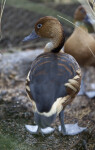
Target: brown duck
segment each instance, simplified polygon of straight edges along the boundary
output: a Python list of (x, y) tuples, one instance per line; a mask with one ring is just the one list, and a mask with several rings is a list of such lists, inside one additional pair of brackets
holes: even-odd
[(44, 134), (50, 133), (54, 131), (54, 129), (49, 127), (55, 120), (58, 115), (60, 120), (61, 125), (58, 130), (64, 135), (74, 135), (79, 133), (86, 129), (84, 128), (79, 128), (77, 124), (73, 125), (72, 124), (64, 125), (64, 114), (63, 112), (65, 107), (70, 103), (71, 103), (74, 98), (78, 92), (80, 88), (81, 77), (81, 73), (80, 68), (78, 64), (74, 58), (70, 55), (65, 53), (60, 52), (60, 51), (64, 44), (65, 38), (64, 34), (64, 30), (60, 22), (55, 18), (50, 16), (45, 16), (47, 17), (40, 18), (35, 25), (35, 28), (33, 32), (23, 40), (26, 41), (34, 39), (40, 37), (47, 38), (51, 41), (45, 45), (45, 53), (42, 54), (37, 57), (33, 62), (30, 70), (26, 80), (26, 88), (27, 94), (33, 106), (34, 118), (36, 125), (32, 126), (33, 125), (26, 125), (27, 130), (33, 134), (39, 133), (40, 131), (43, 135)]

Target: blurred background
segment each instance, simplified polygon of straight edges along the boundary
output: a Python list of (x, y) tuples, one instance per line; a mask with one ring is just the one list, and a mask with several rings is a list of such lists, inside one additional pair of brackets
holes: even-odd
[(39, 40), (31, 42), (26, 44), (22, 44), (22, 39), (27, 35), (31, 33), (34, 26), (36, 22), (40, 17), (47, 16), (47, 15), (50, 16), (50, 15), (58, 18), (61, 22), (63, 24), (66, 38), (71, 34), (74, 27), (71, 24), (64, 20), (59, 18), (57, 15), (63, 16), (73, 22), (73, 15), (76, 8), (79, 4), (77, 0), (51, 0), (53, 1), (47, 0), (7, 0), (2, 19), (2, 39), (0, 42), (0, 49), (5, 48), (9, 49), (13, 47), (16, 47), (24, 49), (27, 48), (29, 48), (44, 47), (42, 46), (46, 44), (42, 44), (47, 40)]

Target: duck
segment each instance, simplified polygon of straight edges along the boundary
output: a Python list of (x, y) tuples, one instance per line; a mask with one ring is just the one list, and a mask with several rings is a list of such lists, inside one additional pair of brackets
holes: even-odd
[(71, 55), (61, 52), (61, 50), (64, 44), (65, 40), (64, 30), (62, 25), (61, 24), (58, 20), (58, 19), (51, 16), (46, 16), (41, 18), (40, 18), (35, 25), (34, 29), (30, 35), (24, 38), (23, 42), (24, 42), (35, 39), (40, 37), (49, 39), (50, 41), (45, 45), (44, 52), (37, 57), (35, 59), (32, 64), (26, 80), (26, 91), (29, 98), (32, 103), (32, 107), (34, 115), (34, 121), (36, 125), (25, 125), (26, 129), (31, 133), (33, 134), (37, 134), (41, 133), (42, 135), (44, 134), (48, 134), (52, 133), (55, 129), (50, 127), (53, 122), (55, 121), (57, 116), (59, 116), (59, 121), (60, 119), (61, 126), (58, 127), (59, 132), (60, 132), (64, 135), (75, 135), (79, 133), (80, 133), (86, 129), (85, 127), (79, 127), (78, 124), (69, 124), (65, 125), (64, 122), (64, 110), (67, 105), (71, 103), (76, 96), (80, 88), (81, 78), (81, 70), (77, 62)]
[[(86, 13), (85, 9), (81, 6), (79, 6), (75, 12), (74, 16), (75, 22), (75, 28), (72, 34), (71, 35), (67, 40), (64, 45), (64, 52), (69, 54), (73, 56), (79, 64), (82, 67), (87, 68), (91, 66), (95, 67), (95, 40), (92, 35), (92, 34), (88, 32), (88, 29), (86, 25), (85, 26), (85, 22), (88, 22), (89, 20)], [(84, 95), (85, 94), (88, 98), (92, 98), (95, 97), (95, 91), (85, 91), (83, 80), (82, 79), (81, 90), (80, 95)], [(83, 75), (83, 79), (85, 76), (86, 75)], [(81, 21), (85, 20), (84, 21), (84, 22)], [(91, 25), (90, 22), (89, 25)]]
[(84, 25), (85, 29), (86, 27), (89, 33), (94, 33), (93, 21), (92, 20), (86, 10), (82, 5), (79, 5), (76, 9), (74, 15), (74, 22), (76, 23), (77, 21), (77, 24), (82, 25), (80, 24)]

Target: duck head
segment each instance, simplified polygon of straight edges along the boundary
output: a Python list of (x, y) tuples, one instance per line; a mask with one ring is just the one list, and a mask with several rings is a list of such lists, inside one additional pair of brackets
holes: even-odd
[(84, 8), (82, 7), (84, 6), (79, 6), (76, 10), (74, 14), (74, 20), (77, 21), (83, 21), (85, 18), (87, 14)]
[(46, 38), (50, 39), (50, 42), (46, 44), (45, 49), (45, 51), (59, 52), (63, 46), (65, 41), (65, 39), (62, 25), (61, 24), (56, 18), (49, 16), (45, 16), (47, 17), (40, 18), (35, 25), (35, 29), (33, 31), (29, 36), (25, 37), (23, 41), (27, 41), (35, 39), (39, 37)]
[(89, 16), (89, 14), (87, 14), (87, 13), (83, 6), (79, 6), (76, 10), (74, 15), (74, 19), (77, 26), (83, 27), (87, 29), (89, 32), (93, 32), (94, 31), (93, 28), (92, 22)]

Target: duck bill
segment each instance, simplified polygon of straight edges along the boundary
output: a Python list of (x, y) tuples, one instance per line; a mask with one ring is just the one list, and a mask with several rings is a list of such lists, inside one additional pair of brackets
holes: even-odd
[(36, 34), (35, 30), (34, 29), (31, 34), (24, 38), (23, 41), (24, 42), (36, 39), (40, 37), (40, 36)]
[(88, 24), (91, 24), (91, 20), (88, 15), (89, 14), (87, 14), (84, 19), (84, 22)]

